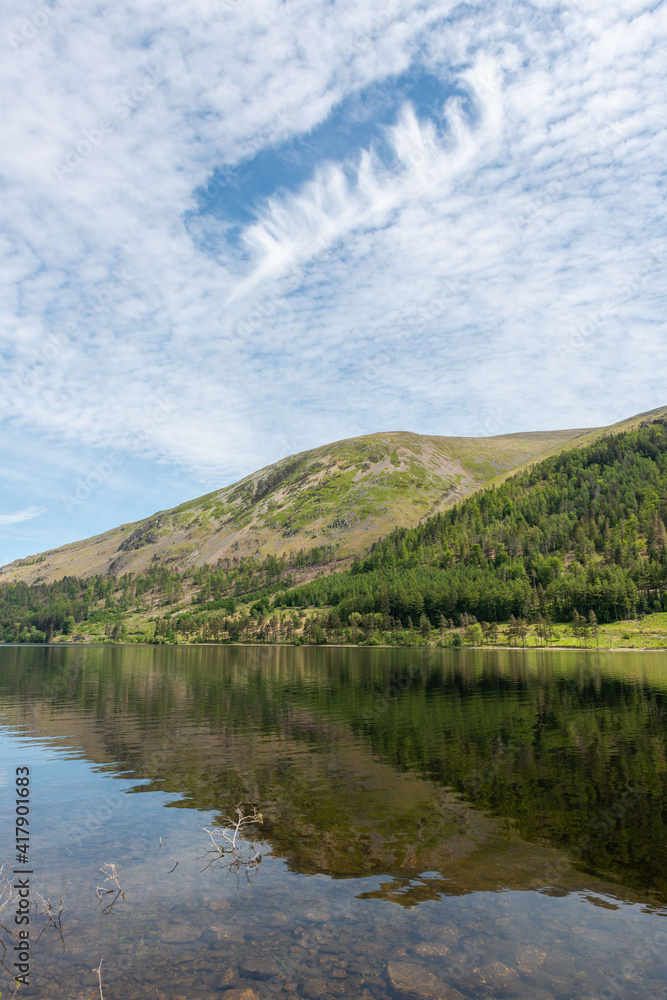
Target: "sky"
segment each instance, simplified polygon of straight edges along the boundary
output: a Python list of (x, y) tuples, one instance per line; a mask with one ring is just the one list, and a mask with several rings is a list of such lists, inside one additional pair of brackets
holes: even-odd
[(597, 426), (667, 403), (665, 168), (667, 161), (667, 4), (634, 0), (535, 1), (369, 0), (210, 0), (77, 3), (73, 0), (22, 0), (5, 6), (0, 23), (2, 116), (0, 224), (0, 484), (0, 564), (147, 516), (236, 480), (289, 454), (351, 436), (382, 431), (481, 436), (526, 430)]

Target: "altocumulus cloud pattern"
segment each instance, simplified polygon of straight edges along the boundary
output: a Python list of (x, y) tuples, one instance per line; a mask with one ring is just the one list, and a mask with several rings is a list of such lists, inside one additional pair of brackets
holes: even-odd
[[(473, 434), (602, 423), (665, 402), (665, 92), (663, 59), (667, 30), (666, 6), (632, 1), (569, 3), (340, 2), (257, 0), (97, 5), (89, 10), (64, 0), (48, 0), (3, 14), (4, 54), (0, 70), (7, 99), (1, 160), (3, 186), (1, 243), (4, 281), (0, 396), (6, 496), (1, 521), (5, 559), (142, 515), (231, 480), (288, 453), (353, 434), (396, 428), (430, 433)], [(115, 470), (72, 519), (59, 500), (101, 463)]]

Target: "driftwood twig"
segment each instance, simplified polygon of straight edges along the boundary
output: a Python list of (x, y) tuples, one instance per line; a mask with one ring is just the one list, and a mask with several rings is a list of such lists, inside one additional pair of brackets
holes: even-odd
[(213, 856), (203, 871), (215, 866), (238, 875), (243, 871), (249, 881), (261, 862), (261, 854), (257, 851), (243, 850), (239, 842), (247, 827), (263, 823), (263, 817), (253, 805), (252, 812), (245, 813), (243, 806), (240, 802), (235, 809), (237, 819), (225, 817), (223, 821), (226, 825), (221, 828), (201, 828), (209, 835), (211, 846), (206, 853)]
[(112, 863), (104, 863), (99, 870), (106, 876), (105, 881), (113, 883), (112, 887), (108, 888), (101, 886), (96, 887), (96, 892), (99, 901), (109, 894), (115, 893), (113, 900), (105, 907), (103, 912), (109, 913), (119, 897), (125, 898), (125, 893), (119, 882), (116, 865)]

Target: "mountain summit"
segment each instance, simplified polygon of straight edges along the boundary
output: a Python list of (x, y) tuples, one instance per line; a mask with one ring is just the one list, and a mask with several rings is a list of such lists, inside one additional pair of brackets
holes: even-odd
[(262, 469), (236, 483), (147, 518), (1, 567), (0, 580), (22, 580), (28, 583), (51, 582), (66, 576), (86, 577), (101, 573), (120, 575), (144, 571), (156, 561), (176, 570), (233, 557), (291, 554), (303, 549), (326, 547), (341, 563), (397, 526), (410, 526), (518, 469), (562, 449), (587, 444), (602, 434), (629, 429), (667, 408), (661, 408), (605, 428), (528, 432), (481, 438), (429, 436), (405, 432), (380, 433), (348, 439), (290, 456)]

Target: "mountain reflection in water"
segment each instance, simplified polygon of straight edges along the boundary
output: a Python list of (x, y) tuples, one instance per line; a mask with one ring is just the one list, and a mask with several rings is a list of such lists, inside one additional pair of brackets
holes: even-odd
[[(257, 995), (405, 997), (592, 997), (612, 988), (631, 998), (665, 996), (663, 931), (666, 912), (667, 657), (663, 654), (259, 647), (0, 647), (0, 713), (3, 757), (16, 767), (31, 758), (34, 824), (40, 824), (37, 870), (53, 901), (69, 878), (60, 939), (53, 926), (46, 926), (34, 958), (34, 982), (54, 996), (91, 997), (91, 969), (106, 955), (105, 998), (154, 996), (198, 1000), (246, 988)], [(265, 821), (254, 833), (263, 858), (251, 882), (205, 866), (208, 837), (202, 828), (221, 821), (240, 801), (258, 806)], [(96, 903), (101, 864), (112, 860), (126, 880), (125, 894), (106, 915)], [(630, 977), (609, 986), (643, 940), (651, 946)], [(3, 807), (2, 844), (11, 841), (10, 818)]]

